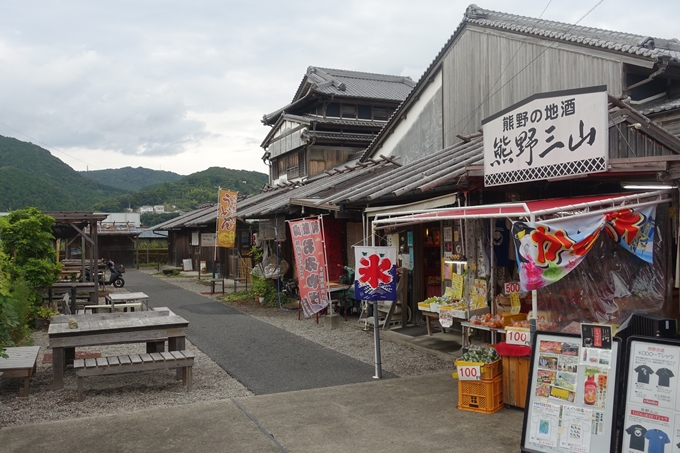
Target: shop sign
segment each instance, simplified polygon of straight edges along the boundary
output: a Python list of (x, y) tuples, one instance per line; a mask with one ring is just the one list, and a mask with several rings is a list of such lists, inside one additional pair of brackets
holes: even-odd
[(215, 233), (201, 233), (201, 246), (206, 247), (214, 247), (216, 244), (217, 234)]
[(587, 88), (536, 94), (482, 121), (484, 140), (484, 186), (493, 186), (545, 179), (560, 178), (575, 175), (607, 171), (608, 159), (608, 106), (606, 85)]

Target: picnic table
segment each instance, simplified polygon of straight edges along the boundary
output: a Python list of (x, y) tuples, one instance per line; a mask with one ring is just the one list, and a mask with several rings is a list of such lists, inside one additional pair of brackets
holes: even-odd
[[(147, 343), (147, 354), (164, 351), (164, 341), (168, 341), (168, 351), (177, 351), (185, 349), (185, 341), (188, 330), (188, 321), (167, 309), (158, 308), (152, 311), (130, 312), (122, 312), (102, 314), (62, 315), (52, 317), (48, 332), (49, 344), (53, 350), (53, 389), (61, 389), (64, 385), (63, 381), (65, 366), (69, 363), (73, 363), (76, 347), (136, 343)], [(68, 319), (75, 319), (78, 323), (75, 328), (68, 323)]]
[(90, 303), (96, 304), (98, 299), (94, 282), (56, 282), (48, 290), (48, 296), (49, 302), (51, 305), (54, 295), (59, 296), (69, 292), (72, 306), (71, 311), (75, 313), (76, 309), (76, 297), (78, 292), (87, 292)]
[(142, 309), (148, 310), (148, 304), (149, 296), (142, 292), (135, 292), (131, 293), (112, 293), (105, 296), (105, 300), (107, 304), (111, 304), (115, 307), (116, 304), (127, 303), (141, 303), (144, 308)]

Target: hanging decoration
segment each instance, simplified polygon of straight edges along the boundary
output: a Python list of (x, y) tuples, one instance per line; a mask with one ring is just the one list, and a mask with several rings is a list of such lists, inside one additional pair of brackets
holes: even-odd
[(549, 224), (537, 223), (513, 222), (512, 234), (519, 266), (521, 291), (529, 291), (538, 289), (560, 280), (580, 264), (604, 229), (621, 246), (646, 262), (653, 263), (653, 251), (656, 205), (637, 209), (623, 209), (604, 214), (560, 219)]
[(329, 294), (327, 288), (326, 264), (323, 233), (321, 227), (321, 221), (317, 219), (306, 219), (289, 223), (298, 274), (298, 284), (302, 310), (306, 318), (321, 311), (329, 305)]
[(396, 301), (397, 297), (396, 290), (397, 279), (396, 277), (397, 247), (362, 247), (355, 247), (355, 261), (357, 264), (357, 269), (355, 281), (355, 289), (356, 299), (372, 301), (380, 300), (389, 301)]

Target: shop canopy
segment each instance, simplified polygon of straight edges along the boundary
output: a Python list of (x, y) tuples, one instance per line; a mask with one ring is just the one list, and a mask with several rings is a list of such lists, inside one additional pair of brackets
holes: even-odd
[(625, 208), (633, 208), (658, 204), (670, 201), (671, 192), (670, 188), (661, 190), (631, 194), (614, 194), (550, 199), (521, 202), (493, 204), (485, 205), (413, 211), (407, 215), (400, 213), (382, 213), (377, 215), (373, 223), (375, 229), (384, 229), (399, 225), (402, 226), (442, 220), (464, 219), (499, 218), (525, 218), (531, 221), (549, 222), (553, 219), (609, 212)]

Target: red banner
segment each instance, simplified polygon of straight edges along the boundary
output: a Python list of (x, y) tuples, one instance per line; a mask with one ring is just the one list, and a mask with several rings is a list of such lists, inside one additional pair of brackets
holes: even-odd
[(322, 310), (329, 305), (329, 296), (326, 281), (326, 263), (324, 249), (324, 240), (319, 219), (307, 219), (289, 223), (297, 268), (301, 305), (304, 315), (308, 317)]

